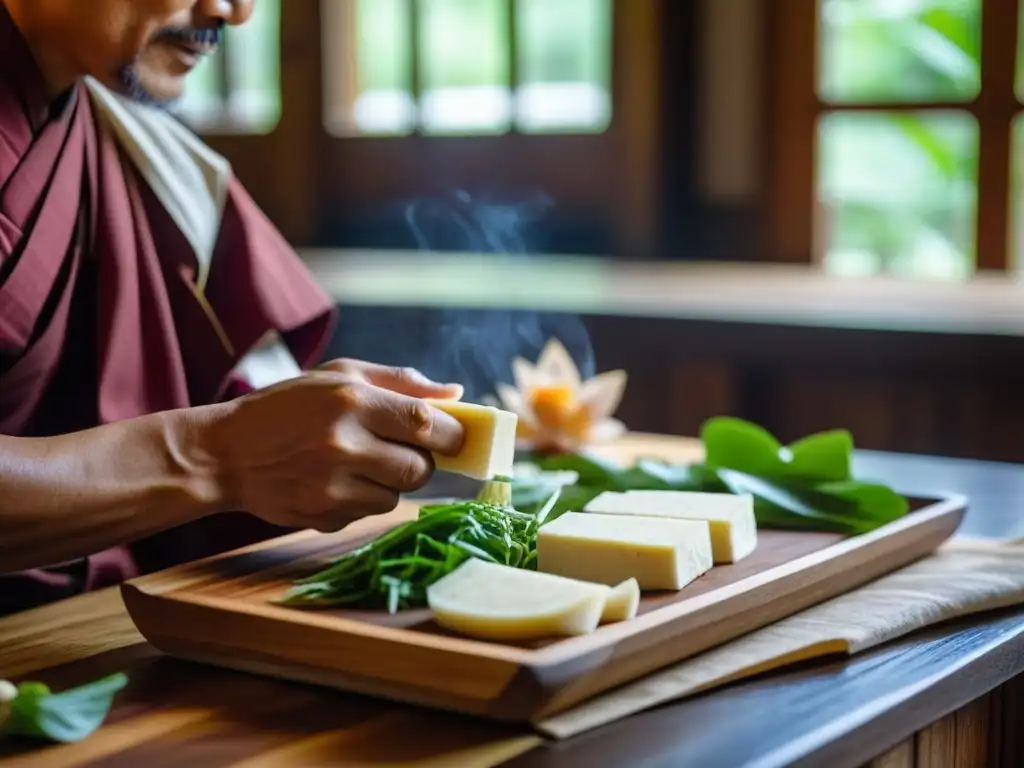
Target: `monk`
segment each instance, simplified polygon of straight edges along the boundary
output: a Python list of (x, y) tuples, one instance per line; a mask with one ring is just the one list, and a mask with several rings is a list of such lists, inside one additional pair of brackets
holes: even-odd
[(394, 509), (400, 493), (420, 488), (434, 472), (430, 453), (455, 454), (464, 440), (461, 425), (422, 398), (462, 396), (460, 386), (434, 383), (415, 371), (340, 359), (317, 367), (335, 323), (333, 305), (231, 173), (229, 165), (177, 122), (165, 108), (180, 95), (187, 72), (216, 48), (225, 25), (246, 22), (253, 0), (0, 0), (0, 615), (120, 582), (128, 577), (302, 527), (332, 532), (359, 517)]

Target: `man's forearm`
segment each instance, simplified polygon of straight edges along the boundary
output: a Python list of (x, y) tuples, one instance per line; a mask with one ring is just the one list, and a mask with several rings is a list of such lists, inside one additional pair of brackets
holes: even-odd
[(208, 460), (201, 447), (203, 429), (217, 416), (219, 405), (147, 416), (53, 438), (23, 438), (0, 436), (0, 574), (49, 565), (92, 554), (222, 510), (225, 506), (214, 463)]

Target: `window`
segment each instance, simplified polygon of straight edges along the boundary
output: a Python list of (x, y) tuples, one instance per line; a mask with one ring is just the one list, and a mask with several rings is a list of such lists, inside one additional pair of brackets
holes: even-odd
[(206, 59), (190, 74), (184, 96), (176, 108), (182, 119), (197, 130), (206, 133), (270, 133), (276, 126), (281, 115), (280, 56), (279, 44), (281, 0), (258, 0), (254, 5), (253, 15), (245, 25), (226, 28), (220, 51)]
[(1024, 21), (1018, 0), (817, 0), (817, 17), (808, 21), (805, 1), (781, 0), (777, 77), (790, 80), (777, 86), (777, 161), (772, 173), (777, 199), (776, 255), (791, 262), (811, 258), (831, 273), (847, 275), (890, 274), (915, 278), (955, 280), (967, 278), (978, 269), (1004, 270), (1021, 262), (1024, 144), (1019, 114), (1024, 108), (1018, 96), (1024, 92), (1024, 53), (1017, 53), (1018, 28)]
[(611, 115), (611, 0), (321, 0), (324, 65), (324, 120), (326, 129), (335, 136), (478, 135), (511, 133), (600, 132), (607, 128)]
[(293, 243), (300, 245), (415, 248), (405, 217), (410, 202), (462, 195), (500, 205), (555, 201), (530, 248), (600, 253), (623, 248), (642, 253), (653, 236), (656, 154), (648, 150), (656, 143), (660, 3), (605, 0), (320, 0), (316, 2), (256, 1), (254, 17), (244, 27), (228, 29), (221, 51), (192, 74), (178, 112), (217, 151), (225, 155), (258, 204)]

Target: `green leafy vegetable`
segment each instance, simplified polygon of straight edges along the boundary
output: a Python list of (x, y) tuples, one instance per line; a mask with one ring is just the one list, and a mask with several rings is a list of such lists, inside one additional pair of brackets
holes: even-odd
[[(548, 516), (548, 521), (567, 511), (583, 509), (593, 498), (605, 491), (646, 490), (696, 491), (753, 495), (758, 524), (762, 527), (835, 532), (850, 535), (865, 533), (905, 515), (909, 507), (907, 499), (883, 485), (859, 481), (851, 477), (853, 441), (849, 431), (836, 430), (810, 435), (788, 446), (781, 445), (769, 432), (754, 424), (728, 416), (708, 420), (700, 431), (705, 450), (704, 463), (675, 466), (651, 459), (641, 459), (627, 468), (589, 455), (565, 454), (532, 458), (540, 470), (578, 471), (579, 483), (562, 488), (560, 497)], [(513, 483), (512, 497), (515, 508), (527, 513), (545, 500), (548, 488), (526, 477)]]
[(362, 608), (385, 608), (392, 613), (402, 609), (425, 605), (427, 588), (471, 557), (520, 568), (536, 568), (536, 536), (540, 523), (557, 494), (557, 489), (537, 501), (538, 514), (521, 514), (511, 506), (512, 487), (508, 479), (499, 478), (484, 485), (477, 500), (425, 506), (421, 508), (417, 519), (400, 525), (365, 545), (339, 557), (324, 570), (299, 580), (278, 602), (290, 606), (311, 608), (343, 605)]
[(96, 730), (107, 717), (115, 694), (127, 685), (128, 679), (123, 673), (117, 673), (85, 685), (54, 694), (45, 684), (37, 682), (26, 682), (18, 686), (13, 700), (0, 704), (0, 710), (6, 707), (6, 718), (0, 725), (0, 736), (21, 736), (59, 742), (73, 742), (82, 740)]
[(784, 447), (769, 433), (760, 427), (742, 420), (728, 417), (720, 417), (707, 421), (700, 432), (705, 449), (705, 463), (710, 467), (722, 467), (770, 478), (791, 478), (809, 481), (835, 481), (849, 479), (853, 445), (852, 436), (846, 430), (836, 430), (815, 434)]

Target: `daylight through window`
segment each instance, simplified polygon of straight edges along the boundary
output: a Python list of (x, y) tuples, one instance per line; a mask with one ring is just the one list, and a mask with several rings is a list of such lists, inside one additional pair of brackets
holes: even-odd
[[(815, 233), (817, 256), (831, 273), (857, 275), (888, 273), (919, 278), (962, 279), (974, 273), (978, 254), (980, 121), (1004, 120), (1020, 107), (1009, 87), (1006, 93), (991, 93), (985, 109), (979, 107), (982, 88), (982, 0), (820, 0), (817, 90), (818, 102)], [(1022, 248), (1022, 157), (1021, 124), (1018, 118), (1013, 159), (1012, 249), (1018, 262)], [(1020, 94), (1024, 56), (1018, 55), (1018, 90)], [(1000, 103), (1000, 110), (988, 109), (993, 99)]]
[(269, 133), (279, 122), (281, 111), (280, 78), (280, 20), (281, 0), (259, 0), (255, 4), (252, 18), (243, 26), (226, 28), (220, 51), (202, 62), (189, 76), (184, 96), (176, 108), (182, 119), (196, 130), (208, 133)]
[(611, 119), (611, 0), (321, 0), (322, 46), (324, 61), (324, 120), (327, 131), (337, 136), (476, 135), (507, 133), (602, 132)]

